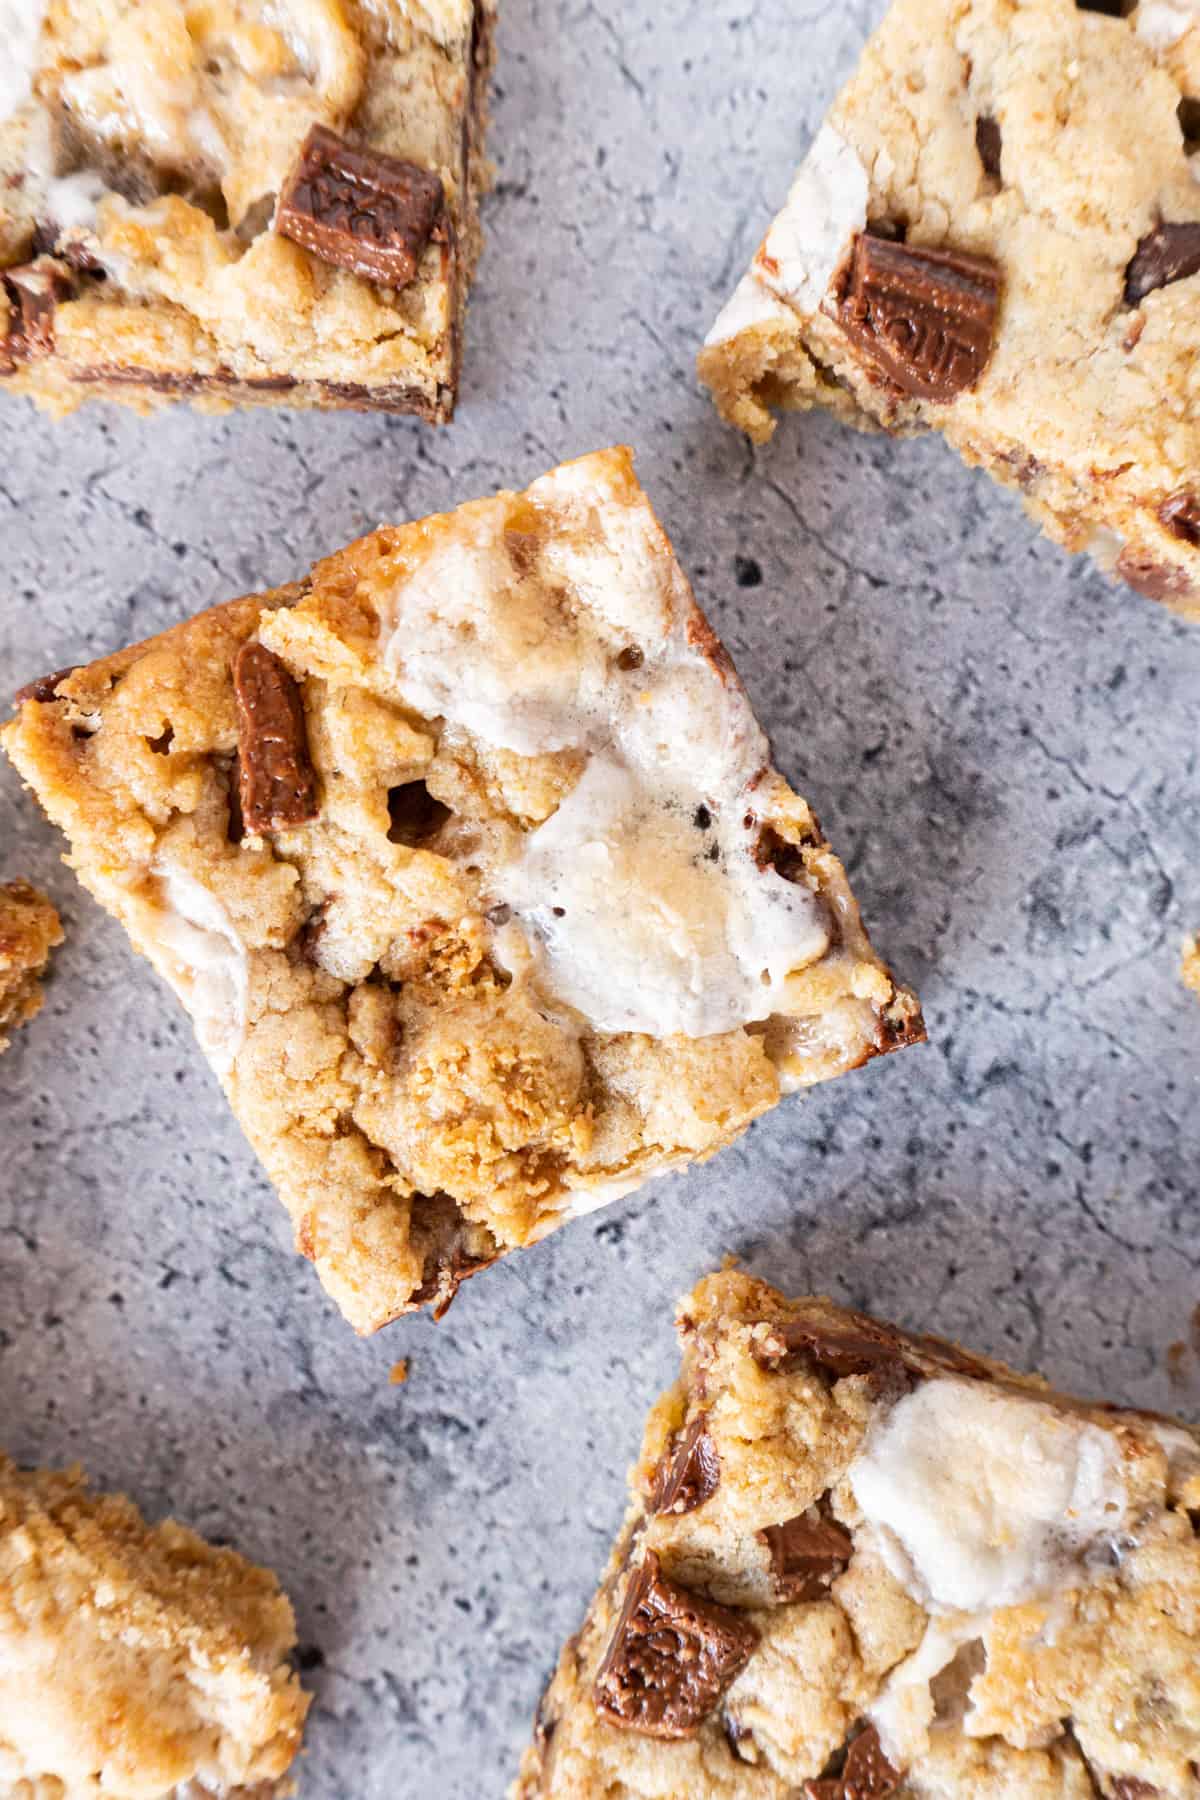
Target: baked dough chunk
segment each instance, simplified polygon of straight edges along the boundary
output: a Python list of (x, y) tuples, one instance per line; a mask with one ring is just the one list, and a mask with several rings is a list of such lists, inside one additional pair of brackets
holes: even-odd
[(1200, 996), (1200, 935), (1185, 943), (1182, 962), (1182, 974), (1185, 984)]
[(282, 1779), (299, 1750), (308, 1701), (287, 1661), (296, 1638), (292, 1610), (273, 1575), (169, 1520), (150, 1528), (129, 1499), (90, 1493), (80, 1472), (25, 1472), (0, 1455), (0, 1797), (4, 1800), (119, 1800), (263, 1800), (291, 1789)]
[(809, 808), (780, 778), (729, 659), (709, 628), (634, 475), (628, 451), (612, 450), (565, 465), (531, 486), (416, 523), (382, 529), (317, 565), (306, 583), (224, 605), (120, 655), (34, 685), (2, 742), (70, 843), (74, 869), (182, 997), (234, 1109), (290, 1209), (299, 1244), (350, 1321), (366, 1332), (427, 1301), (443, 1308), (465, 1275), (667, 1169), (713, 1154), (789, 1090), (829, 1078), (923, 1035), (918, 1008), (872, 951), (844, 875)]
[(11, 1031), (34, 1016), (42, 1007), (43, 997), (40, 981), (48, 962), (51, 949), (64, 941), (59, 917), (48, 897), (26, 882), (19, 880), (0, 885), (0, 1052), (9, 1046)]
[(814, 141), (787, 200), (700, 354), (700, 371), (724, 415), (759, 442), (771, 436), (774, 409), (825, 406), (853, 424), (902, 432), (940, 430), (967, 460), (1018, 490), (1049, 536), (1184, 613), (1200, 617), (1200, 191), (1194, 171), (1200, 131), (1200, 12), (1191, 0), (896, 0)]
[(791, 1300), (737, 1272), (705, 1279), (679, 1311), (683, 1375), (652, 1412), (632, 1481), (632, 1506), (597, 1599), (554, 1674), (510, 1800), (1023, 1800), (1195, 1800), (1200, 1784), (1200, 1432), (1160, 1417), (1075, 1400), (942, 1340), (908, 1334), (820, 1299)]
[(378, 409), (446, 421), (454, 412), (468, 287), (481, 245), (477, 202), (490, 177), (483, 150), (494, 16), (492, 0), (22, 0), (5, 10), (5, 71), (0, 83), (0, 382), (60, 414), (97, 395), (147, 409), (183, 395), (214, 409), (231, 403)]

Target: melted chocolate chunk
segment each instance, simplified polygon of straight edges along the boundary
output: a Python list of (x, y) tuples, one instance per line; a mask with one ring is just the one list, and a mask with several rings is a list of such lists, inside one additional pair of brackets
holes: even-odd
[(1129, 17), (1134, 11), (1139, 0), (1076, 0), (1077, 10), (1086, 10), (1117, 18)]
[(804, 1788), (805, 1800), (888, 1800), (898, 1787), (903, 1777), (888, 1760), (881, 1747), (878, 1732), (872, 1724), (866, 1728), (850, 1743), (842, 1773), (834, 1778), (807, 1781)]
[(414, 164), (374, 151), (356, 148), (325, 127), (313, 125), (281, 193), (275, 219), (276, 230), (323, 260), (375, 282), (399, 288), (410, 283), (445, 203), (441, 178)]
[(238, 769), (241, 810), (245, 831), (257, 834), (301, 825), (317, 817), (316, 782), (308, 750), (305, 716), (299, 687), (280, 659), (259, 642), (243, 644), (234, 661), (233, 670), (238, 727)]
[(662, 1577), (658, 1557), (647, 1550), (643, 1563), (631, 1573), (625, 1603), (594, 1684), (593, 1699), (598, 1714), (613, 1726), (656, 1738), (675, 1739), (695, 1734), (747, 1663), (759, 1643), (758, 1631), (737, 1611), (707, 1600)]
[(774, 1372), (801, 1358), (808, 1358), (836, 1378), (849, 1375), (868, 1374), (877, 1369), (902, 1366), (905, 1360), (902, 1340), (897, 1333), (872, 1321), (863, 1319), (791, 1320), (771, 1327), (767, 1336), (754, 1342), (751, 1350), (761, 1367)]
[(1184, 569), (1160, 562), (1131, 548), (1125, 548), (1118, 559), (1115, 572), (1129, 585), (1148, 598), (1168, 604), (1181, 602), (1191, 597), (1194, 591), (1193, 584)]
[(656, 1471), (651, 1501), (652, 1511), (656, 1514), (670, 1513), (681, 1514), (690, 1513), (706, 1502), (716, 1491), (720, 1481), (720, 1460), (714, 1443), (707, 1431), (707, 1414), (697, 1415), (675, 1448), (664, 1456)]
[(14, 704), (19, 706), (30, 700), (45, 705), (56, 698), (58, 686), (81, 665), (70, 665), (29, 683), (20, 688), (14, 696)]
[(1164, 527), (1176, 537), (1194, 547), (1200, 547), (1200, 496), (1185, 490), (1172, 496), (1160, 506), (1158, 516)]
[(1200, 222), (1167, 223), (1163, 222), (1142, 239), (1126, 271), (1124, 297), (1127, 306), (1137, 306), (1150, 293), (1200, 272)]
[(979, 117), (976, 124), (976, 143), (979, 156), (986, 174), (993, 179), (999, 180), (1001, 172), (1002, 144), (1002, 131), (996, 118), (984, 115)]
[(848, 338), (864, 355), (880, 379), (896, 386), (905, 395), (937, 403), (947, 403), (976, 384), (990, 358), (1001, 285), (1001, 270), (991, 259), (948, 250), (935, 250), (889, 241), (871, 232), (858, 235), (838, 296), (837, 318)]
[(824, 1598), (832, 1581), (845, 1570), (852, 1554), (853, 1544), (850, 1534), (836, 1523), (807, 1514), (802, 1514), (782, 1524), (766, 1528), (760, 1535), (771, 1556), (776, 1593), (782, 1601), (809, 1601)]
[(10, 320), (7, 332), (0, 340), (0, 372), (12, 373), (18, 363), (52, 354), (55, 342), (54, 323), (57, 304), (73, 295), (74, 285), (70, 271), (49, 258), (5, 270), (0, 278), (10, 308)]

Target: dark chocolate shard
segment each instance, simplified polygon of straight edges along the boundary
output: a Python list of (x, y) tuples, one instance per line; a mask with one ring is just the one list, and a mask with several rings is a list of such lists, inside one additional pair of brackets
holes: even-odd
[(1077, 9), (1090, 11), (1112, 17), (1121, 18), (1130, 16), (1134, 11), (1138, 0), (1076, 0)]
[(882, 1750), (877, 1729), (869, 1724), (850, 1744), (841, 1774), (832, 1778), (806, 1781), (804, 1792), (805, 1800), (887, 1800), (898, 1788), (904, 1776), (890, 1762)]
[(982, 115), (977, 119), (975, 136), (978, 153), (986, 175), (998, 181), (1001, 174), (1002, 146), (1002, 133), (1000, 125), (994, 117)]
[(760, 1366), (774, 1372), (805, 1357), (836, 1378), (870, 1373), (878, 1369), (904, 1365), (903, 1343), (898, 1333), (865, 1318), (793, 1319), (771, 1326), (767, 1335), (755, 1340), (751, 1349)]
[(1163, 502), (1158, 511), (1159, 518), (1164, 527), (1176, 537), (1194, 547), (1200, 548), (1200, 496), (1187, 490), (1181, 490)]
[(445, 204), (441, 178), (411, 162), (353, 146), (324, 126), (314, 124), (281, 191), (275, 219), (275, 229), (321, 259), (374, 282), (399, 288), (411, 281)]
[(759, 1534), (770, 1553), (776, 1593), (785, 1602), (810, 1601), (825, 1598), (831, 1584), (847, 1567), (853, 1551), (853, 1541), (849, 1532), (832, 1521), (805, 1512), (780, 1525), (768, 1527)]
[(707, 1430), (707, 1414), (697, 1414), (676, 1446), (665, 1454), (656, 1471), (651, 1499), (651, 1510), (656, 1514), (683, 1514), (692, 1512), (713, 1496), (720, 1483), (720, 1459), (714, 1443)]
[(759, 1641), (758, 1631), (740, 1612), (706, 1599), (662, 1577), (658, 1556), (647, 1550), (643, 1562), (631, 1572), (624, 1605), (595, 1681), (592, 1700), (601, 1718), (618, 1728), (661, 1739), (676, 1739), (693, 1735), (717, 1706), (726, 1690), (746, 1666)]
[(241, 810), (246, 832), (258, 834), (301, 825), (317, 817), (316, 783), (308, 748), (304, 709), (298, 685), (280, 659), (260, 643), (252, 641), (241, 647), (232, 665), (238, 725), (238, 769)]
[(933, 250), (889, 240), (871, 232), (858, 235), (838, 292), (835, 316), (849, 339), (860, 350), (878, 378), (899, 388), (904, 395), (936, 403), (948, 403), (977, 383), (991, 355), (1001, 286), (1001, 269), (992, 259), (949, 250)]
[(1151, 292), (1200, 273), (1200, 222), (1162, 222), (1142, 239), (1126, 270), (1124, 296), (1127, 306), (1137, 306)]
[(29, 700), (40, 704), (47, 704), (56, 698), (58, 686), (81, 665), (69, 665), (35, 680), (21, 687), (14, 695), (14, 705), (20, 706)]

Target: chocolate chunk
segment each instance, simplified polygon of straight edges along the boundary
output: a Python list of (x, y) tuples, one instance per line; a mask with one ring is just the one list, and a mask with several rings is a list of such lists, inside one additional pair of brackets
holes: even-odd
[(57, 305), (75, 292), (71, 273), (64, 266), (46, 258), (36, 262), (5, 270), (0, 278), (9, 304), (10, 318), (7, 333), (0, 340), (0, 372), (11, 373), (18, 363), (51, 354), (54, 348), (54, 322)]
[(1177, 111), (1178, 120), (1186, 148), (1191, 152), (1200, 140), (1200, 100), (1186, 96), (1180, 101)]
[(656, 1470), (650, 1508), (656, 1514), (668, 1513), (681, 1514), (690, 1513), (706, 1502), (717, 1490), (720, 1480), (720, 1460), (714, 1443), (707, 1431), (707, 1415), (701, 1413), (695, 1417), (675, 1449), (664, 1456)]
[(808, 1514), (802, 1514), (780, 1525), (767, 1528), (759, 1534), (771, 1556), (776, 1591), (780, 1599), (786, 1601), (809, 1601), (824, 1598), (832, 1581), (845, 1570), (852, 1554), (853, 1542), (849, 1533), (836, 1523)]
[(1126, 583), (1147, 597), (1167, 604), (1180, 603), (1190, 598), (1194, 591), (1194, 585), (1185, 571), (1127, 547), (1118, 558), (1116, 572)]
[(1137, 306), (1150, 293), (1200, 272), (1200, 222), (1168, 223), (1164, 221), (1142, 239), (1126, 271), (1124, 297), (1127, 306)]
[(1113, 1780), (1112, 1791), (1113, 1800), (1151, 1800), (1162, 1792), (1158, 1787), (1139, 1778), (1121, 1775)]
[(658, 1557), (648, 1550), (641, 1565), (632, 1571), (624, 1605), (592, 1690), (596, 1710), (611, 1726), (669, 1740), (696, 1733), (751, 1657), (759, 1641), (757, 1629), (737, 1611), (707, 1600), (662, 1577)]
[(1158, 516), (1164, 527), (1176, 537), (1194, 547), (1200, 547), (1200, 497), (1184, 489), (1172, 496), (1159, 507)]
[(14, 696), (14, 705), (19, 706), (30, 700), (45, 705), (52, 701), (56, 696), (58, 686), (81, 665), (69, 665), (29, 683), (20, 688)]
[(805, 1785), (805, 1800), (887, 1800), (900, 1785), (902, 1774), (893, 1767), (882, 1750), (877, 1729), (870, 1724), (850, 1743), (842, 1773), (832, 1779), (808, 1780)]
[(987, 175), (998, 180), (1001, 172), (1002, 134), (998, 120), (984, 114), (978, 118), (976, 125), (976, 143), (981, 162)]
[(845, 1320), (831, 1319), (814, 1322), (807, 1320), (791, 1320), (770, 1327), (768, 1335), (753, 1342), (752, 1351), (760, 1366), (774, 1372), (801, 1357), (809, 1358), (836, 1378), (869, 1373), (877, 1369), (904, 1365), (903, 1343), (898, 1334), (863, 1318)]
[(1086, 10), (1113, 17), (1122, 18), (1130, 16), (1134, 11), (1138, 0), (1076, 0), (1077, 10)]
[(246, 831), (255, 834), (301, 825), (317, 817), (315, 777), (309, 755), (304, 711), (299, 687), (280, 659), (263, 645), (252, 641), (242, 646), (234, 661), (233, 670), (238, 726), (238, 768), (241, 811)]
[(411, 281), (445, 203), (441, 178), (418, 166), (378, 152), (356, 148), (325, 127), (313, 125), (281, 193), (274, 223), (277, 231), (324, 260), (370, 280), (399, 288)]
[(990, 357), (1001, 286), (1000, 267), (991, 259), (950, 250), (933, 250), (887, 240), (872, 232), (859, 235), (841, 284), (836, 316), (848, 338), (862, 351), (878, 375), (912, 397), (943, 404), (977, 383)]

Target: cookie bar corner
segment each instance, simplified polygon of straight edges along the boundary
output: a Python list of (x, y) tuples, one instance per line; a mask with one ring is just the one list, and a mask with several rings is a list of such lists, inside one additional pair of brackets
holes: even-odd
[(169, 1520), (151, 1527), (127, 1498), (91, 1491), (78, 1471), (24, 1471), (0, 1454), (0, 1783), (5, 1792), (82, 1796), (99, 1792), (157, 1797), (222, 1795), (231, 1800), (275, 1800), (293, 1791), (287, 1775), (300, 1749), (309, 1701), (289, 1663), (296, 1639), (292, 1609), (273, 1575)]
[(771, 435), (777, 411), (824, 407), (851, 423), (902, 434), (931, 429), (1020, 496), (1047, 534), (1147, 595), (1191, 617), (1200, 616), (1200, 423), (1190, 399), (1200, 335), (1200, 194), (1193, 171), (1200, 76), (1200, 24), (1189, 9), (1147, 0), (1121, 7), (1080, 6), (1075, 0), (1027, 0), (1015, 9), (986, 0), (895, 0), (802, 162), (788, 197), (700, 354), (699, 371), (724, 416), (760, 443)]
[(653, 1410), (633, 1475), (630, 1513), (586, 1622), (561, 1655), (513, 1791), (513, 1800), (656, 1800), (664, 1794), (710, 1794), (726, 1800), (1124, 1800), (1143, 1795), (1192, 1800), (1199, 1743), (1198, 1656), (1200, 1432), (1166, 1419), (1075, 1400), (952, 1343), (899, 1329), (819, 1297), (789, 1301), (762, 1282), (729, 1270), (704, 1280), (679, 1310), (682, 1376)]

